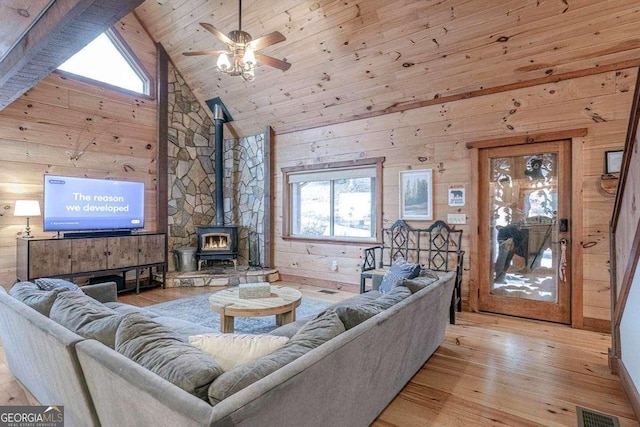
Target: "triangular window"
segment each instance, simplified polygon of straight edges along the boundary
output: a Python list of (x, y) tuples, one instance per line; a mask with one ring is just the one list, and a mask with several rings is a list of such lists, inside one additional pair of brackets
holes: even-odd
[(141, 67), (135, 60), (133, 56), (129, 51), (110, 30), (100, 35), (57, 68), (60, 70), (141, 94), (149, 94), (150, 80)]

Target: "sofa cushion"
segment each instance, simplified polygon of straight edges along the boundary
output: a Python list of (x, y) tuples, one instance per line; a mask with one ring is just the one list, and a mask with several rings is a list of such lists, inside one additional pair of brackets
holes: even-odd
[(411, 290), (412, 293), (415, 293), (436, 282), (439, 278), (438, 273), (430, 269), (422, 268), (419, 274), (416, 278), (410, 279), (404, 279), (398, 283), (397, 282), (397, 286), (404, 286)]
[[(362, 304), (374, 300), (382, 295), (378, 290), (372, 290), (362, 294), (357, 294), (351, 297), (333, 304), (326, 308), (332, 310), (340, 306)], [(269, 333), (270, 335), (274, 335), (287, 337), (291, 337), (297, 333), (300, 328), (310, 320), (314, 318), (314, 316), (310, 316), (298, 319), (295, 321), (279, 327)]]
[(140, 307), (130, 305), (118, 302), (107, 302), (102, 304), (120, 314), (124, 314), (139, 313), (143, 314), (150, 318), (157, 317), (157, 314)]
[(405, 287), (395, 287), (390, 292), (363, 304), (356, 304), (337, 307), (335, 310), (347, 330), (352, 328), (363, 322), (411, 295), (411, 291)]
[(409, 279), (417, 277), (420, 271), (420, 265), (408, 262), (403, 258), (398, 258), (385, 273), (379, 288), (380, 293), (386, 293), (391, 291), (395, 287), (397, 283), (403, 279)]
[(39, 286), (34, 283), (26, 281), (15, 283), (8, 293), (13, 297), (42, 314), (49, 317), (52, 305), (53, 305), (59, 293), (66, 291), (66, 288), (58, 288), (46, 291), (39, 288)]
[(72, 291), (80, 291), (80, 287), (69, 281), (63, 279), (55, 278), (40, 278), (34, 280), (35, 284), (42, 290), (52, 290), (58, 288), (65, 288)]
[(63, 292), (58, 296), (51, 309), (50, 318), (61, 325), (83, 337), (89, 339), (95, 339), (112, 348), (115, 348), (115, 337), (116, 331), (124, 316), (107, 307), (81, 292)]
[(211, 333), (207, 334), (197, 335), (189, 337), (189, 343), (195, 347), (210, 355), (226, 372), (241, 364), (250, 362), (273, 352), (286, 344), (290, 338), (280, 336), (268, 335), (234, 334)]
[(182, 338), (168, 328), (141, 314), (133, 313), (126, 316), (121, 323), (116, 333), (116, 351), (182, 389), (206, 401), (208, 387), (214, 379), (223, 373), (223, 369), (207, 354), (185, 342)]
[(166, 327), (176, 333), (183, 341), (188, 343), (188, 336), (215, 333), (218, 331), (209, 327), (199, 324), (169, 316), (158, 316), (156, 317), (152, 317), (154, 321)]
[(214, 381), (209, 388), (209, 402), (215, 404), (277, 370), (345, 331), (344, 326), (335, 312), (328, 310), (306, 324), (282, 347), (272, 353), (253, 361), (239, 366), (223, 374)]

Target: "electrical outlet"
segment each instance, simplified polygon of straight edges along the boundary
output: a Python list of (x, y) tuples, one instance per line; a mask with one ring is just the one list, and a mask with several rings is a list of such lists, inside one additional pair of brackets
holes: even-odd
[(466, 224), (466, 214), (461, 213), (463, 214), (448, 214), (447, 217), (447, 222), (450, 224)]
[(333, 260), (331, 266), (331, 270), (335, 272), (336, 271), (338, 270), (338, 262), (335, 260)]

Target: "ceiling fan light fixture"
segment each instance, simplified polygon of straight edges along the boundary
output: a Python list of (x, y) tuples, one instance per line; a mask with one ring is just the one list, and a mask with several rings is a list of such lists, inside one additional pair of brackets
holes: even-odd
[(253, 49), (250, 47), (246, 47), (244, 55), (242, 60), (244, 68), (245, 67), (249, 67), (254, 68), (256, 64), (256, 58)]
[(251, 70), (244, 71), (241, 75), (244, 80), (248, 82), (252, 82), (255, 78), (255, 73), (254, 69), (249, 69)]
[(263, 48), (279, 43), (287, 39), (278, 30), (254, 40), (250, 34), (242, 30), (241, 19), (242, 1), (239, 0), (238, 29), (233, 31), (226, 35), (209, 23), (200, 22), (200, 26), (212, 34), (226, 45), (227, 50), (210, 50), (183, 52), (184, 56), (213, 55), (219, 55), (216, 64), (219, 71), (232, 76), (240, 76), (247, 82), (253, 81), (255, 77), (255, 68), (261, 63), (285, 71), (290, 68), (291, 64), (285, 61), (268, 56), (259, 52)]
[(226, 72), (224, 73), (230, 72), (232, 67), (227, 54), (225, 53), (221, 53), (218, 58), (217, 63), (217, 68), (222, 72)]

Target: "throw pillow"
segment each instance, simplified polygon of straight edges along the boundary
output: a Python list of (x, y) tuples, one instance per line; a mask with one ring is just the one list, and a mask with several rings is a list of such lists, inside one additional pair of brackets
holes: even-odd
[(134, 313), (126, 316), (122, 321), (116, 332), (116, 351), (182, 389), (204, 400), (207, 400), (207, 391), (213, 380), (223, 373), (223, 369), (207, 354), (183, 341), (178, 335), (168, 328), (141, 314)]
[(282, 347), (272, 353), (248, 363), (240, 365), (230, 371), (226, 372), (215, 379), (209, 388), (209, 400), (211, 404), (215, 404), (270, 374), (345, 331), (344, 326), (334, 311), (328, 310), (306, 324)]
[(280, 336), (270, 335), (230, 334), (214, 333), (216, 334), (209, 334), (190, 336), (189, 339), (190, 344), (208, 354), (221, 366), (224, 371), (228, 371), (241, 364), (250, 362), (273, 352), (286, 344), (290, 338)]
[(59, 288), (49, 291), (45, 291), (39, 288), (35, 283), (25, 281), (23, 282), (18, 282), (10, 289), (9, 294), (13, 297), (42, 314), (49, 317), (52, 305), (53, 305), (59, 293), (67, 290), (68, 289)]
[(53, 278), (39, 278), (34, 281), (39, 288), (43, 290), (52, 290), (58, 288), (65, 288), (72, 291), (80, 291), (80, 288), (72, 282), (63, 279)]
[(50, 314), (50, 318), (61, 325), (83, 337), (89, 339), (95, 339), (107, 346), (111, 348), (115, 348), (115, 337), (117, 328), (125, 316), (107, 307), (81, 292), (62, 292), (54, 302)]
[(384, 293), (388, 292), (397, 285), (397, 283), (403, 279), (409, 279), (417, 277), (420, 272), (420, 265), (406, 261), (404, 258), (397, 258), (384, 275), (379, 290), (380, 292)]

